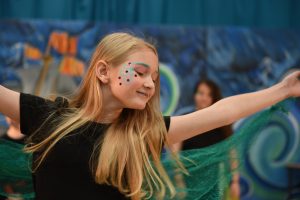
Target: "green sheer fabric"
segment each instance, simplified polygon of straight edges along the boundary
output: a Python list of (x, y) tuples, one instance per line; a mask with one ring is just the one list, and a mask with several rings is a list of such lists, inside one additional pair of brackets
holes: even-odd
[[(178, 192), (174, 199), (195, 200), (207, 200), (226, 199), (226, 190), (229, 186), (233, 173), (237, 172), (243, 163), (243, 158), (241, 157), (239, 152), (243, 152), (247, 151), (255, 139), (259, 130), (266, 126), (272, 115), (273, 115), (277, 112), (285, 112), (285, 111), (281, 103), (276, 105), (258, 114), (244, 125), (241, 129), (232, 136), (221, 142), (205, 148), (183, 151), (180, 152), (179, 157), (184, 166), (188, 170), (189, 174), (187, 175), (177, 168), (173, 160), (167, 152), (164, 156), (166, 158), (162, 161), (174, 183)], [(171, 199), (171, 195), (167, 195), (164, 199)], [(156, 199), (154, 196), (152, 199)]]
[(34, 198), (33, 185), (31, 171), (31, 166), (32, 156), (23, 152), (23, 145), (2, 139), (0, 141), (0, 195), (10, 197), (21, 197), (24, 199), (30, 199)]
[[(214, 199), (222, 199), (226, 188), (230, 183), (231, 177), (243, 163), (243, 159), (240, 157), (239, 152), (245, 152), (254, 141), (256, 137), (259, 129), (263, 128), (268, 122), (271, 116), (277, 112), (281, 112), (285, 109), (279, 104), (257, 114), (251, 121), (244, 125), (242, 129), (229, 138), (217, 144), (204, 148), (193, 150), (183, 151), (178, 155), (187, 170), (189, 174), (187, 175), (180, 171), (169, 153), (164, 153), (162, 157), (162, 162), (167, 170), (177, 189), (177, 194), (174, 199), (194, 200), (199, 199), (207, 200)], [(4, 140), (0, 140), (0, 194), (7, 196), (21, 196), (24, 198), (30, 198), (34, 197), (30, 167), (32, 156), (22, 153), (22, 145), (17, 144)], [(165, 199), (171, 199), (170, 195), (166, 194)], [(155, 194), (151, 199), (156, 199)]]
[[(262, 128), (266, 125), (271, 117), (274, 113), (283, 111), (283, 107), (279, 104), (260, 113), (250, 121), (249, 121), (237, 132), (232, 136), (221, 142), (208, 147), (194, 150), (181, 151), (179, 155), (180, 159), (188, 171), (188, 176), (176, 168), (174, 161), (168, 156), (162, 161), (174, 182), (177, 188), (178, 193), (175, 199), (194, 200), (198, 199), (205, 200), (209, 200), (224, 199), (225, 191), (229, 186), (233, 173), (236, 173), (243, 163), (243, 159), (241, 157), (239, 152), (246, 152), (254, 141), (257, 135), (252, 133), (259, 133)], [(164, 199), (169, 199), (171, 198), (168, 194)]]

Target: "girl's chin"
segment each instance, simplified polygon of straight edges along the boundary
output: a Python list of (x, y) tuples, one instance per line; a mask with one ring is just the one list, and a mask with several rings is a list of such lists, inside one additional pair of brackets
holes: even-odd
[(141, 110), (145, 109), (146, 105), (147, 104), (135, 104), (127, 107), (131, 109)]
[(127, 101), (123, 101), (122, 103), (124, 106), (124, 108), (134, 109), (141, 110), (145, 109), (146, 106), (148, 101), (147, 101), (143, 99), (134, 99), (130, 100), (128, 99)]

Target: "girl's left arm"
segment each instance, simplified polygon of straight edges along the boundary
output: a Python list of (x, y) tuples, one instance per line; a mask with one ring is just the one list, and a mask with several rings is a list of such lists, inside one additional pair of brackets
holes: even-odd
[(279, 83), (266, 89), (255, 92), (238, 95), (222, 99), (211, 106), (201, 110), (185, 115), (171, 117), (170, 126), (168, 132), (168, 138), (171, 143), (177, 143), (197, 135), (222, 126), (228, 125), (239, 119), (246, 117), (283, 100), (289, 97), (296, 97), (300, 96), (300, 83), (299, 79), (300, 75), (300, 71), (296, 71), (288, 76)]

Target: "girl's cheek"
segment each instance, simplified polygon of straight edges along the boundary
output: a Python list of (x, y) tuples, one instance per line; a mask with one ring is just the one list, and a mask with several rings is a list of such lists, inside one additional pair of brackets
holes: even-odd
[(138, 76), (134, 70), (133, 66), (130, 61), (129, 63), (125, 64), (120, 68), (118, 77), (119, 83), (117, 83), (121, 86), (129, 85), (133, 83), (138, 77)]

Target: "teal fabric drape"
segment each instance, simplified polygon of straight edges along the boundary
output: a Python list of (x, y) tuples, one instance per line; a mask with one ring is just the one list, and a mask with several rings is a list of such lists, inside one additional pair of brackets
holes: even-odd
[(206, 0), (113, 0), (15, 0), (0, 0), (0, 19), (43, 19), (66, 20), (87, 20), (120, 23), (148, 24), (195, 25), (205, 26), (207, 25), (218, 26), (242, 26), (276, 28), (291, 28), (300, 27), (300, 1), (296, 0)]

